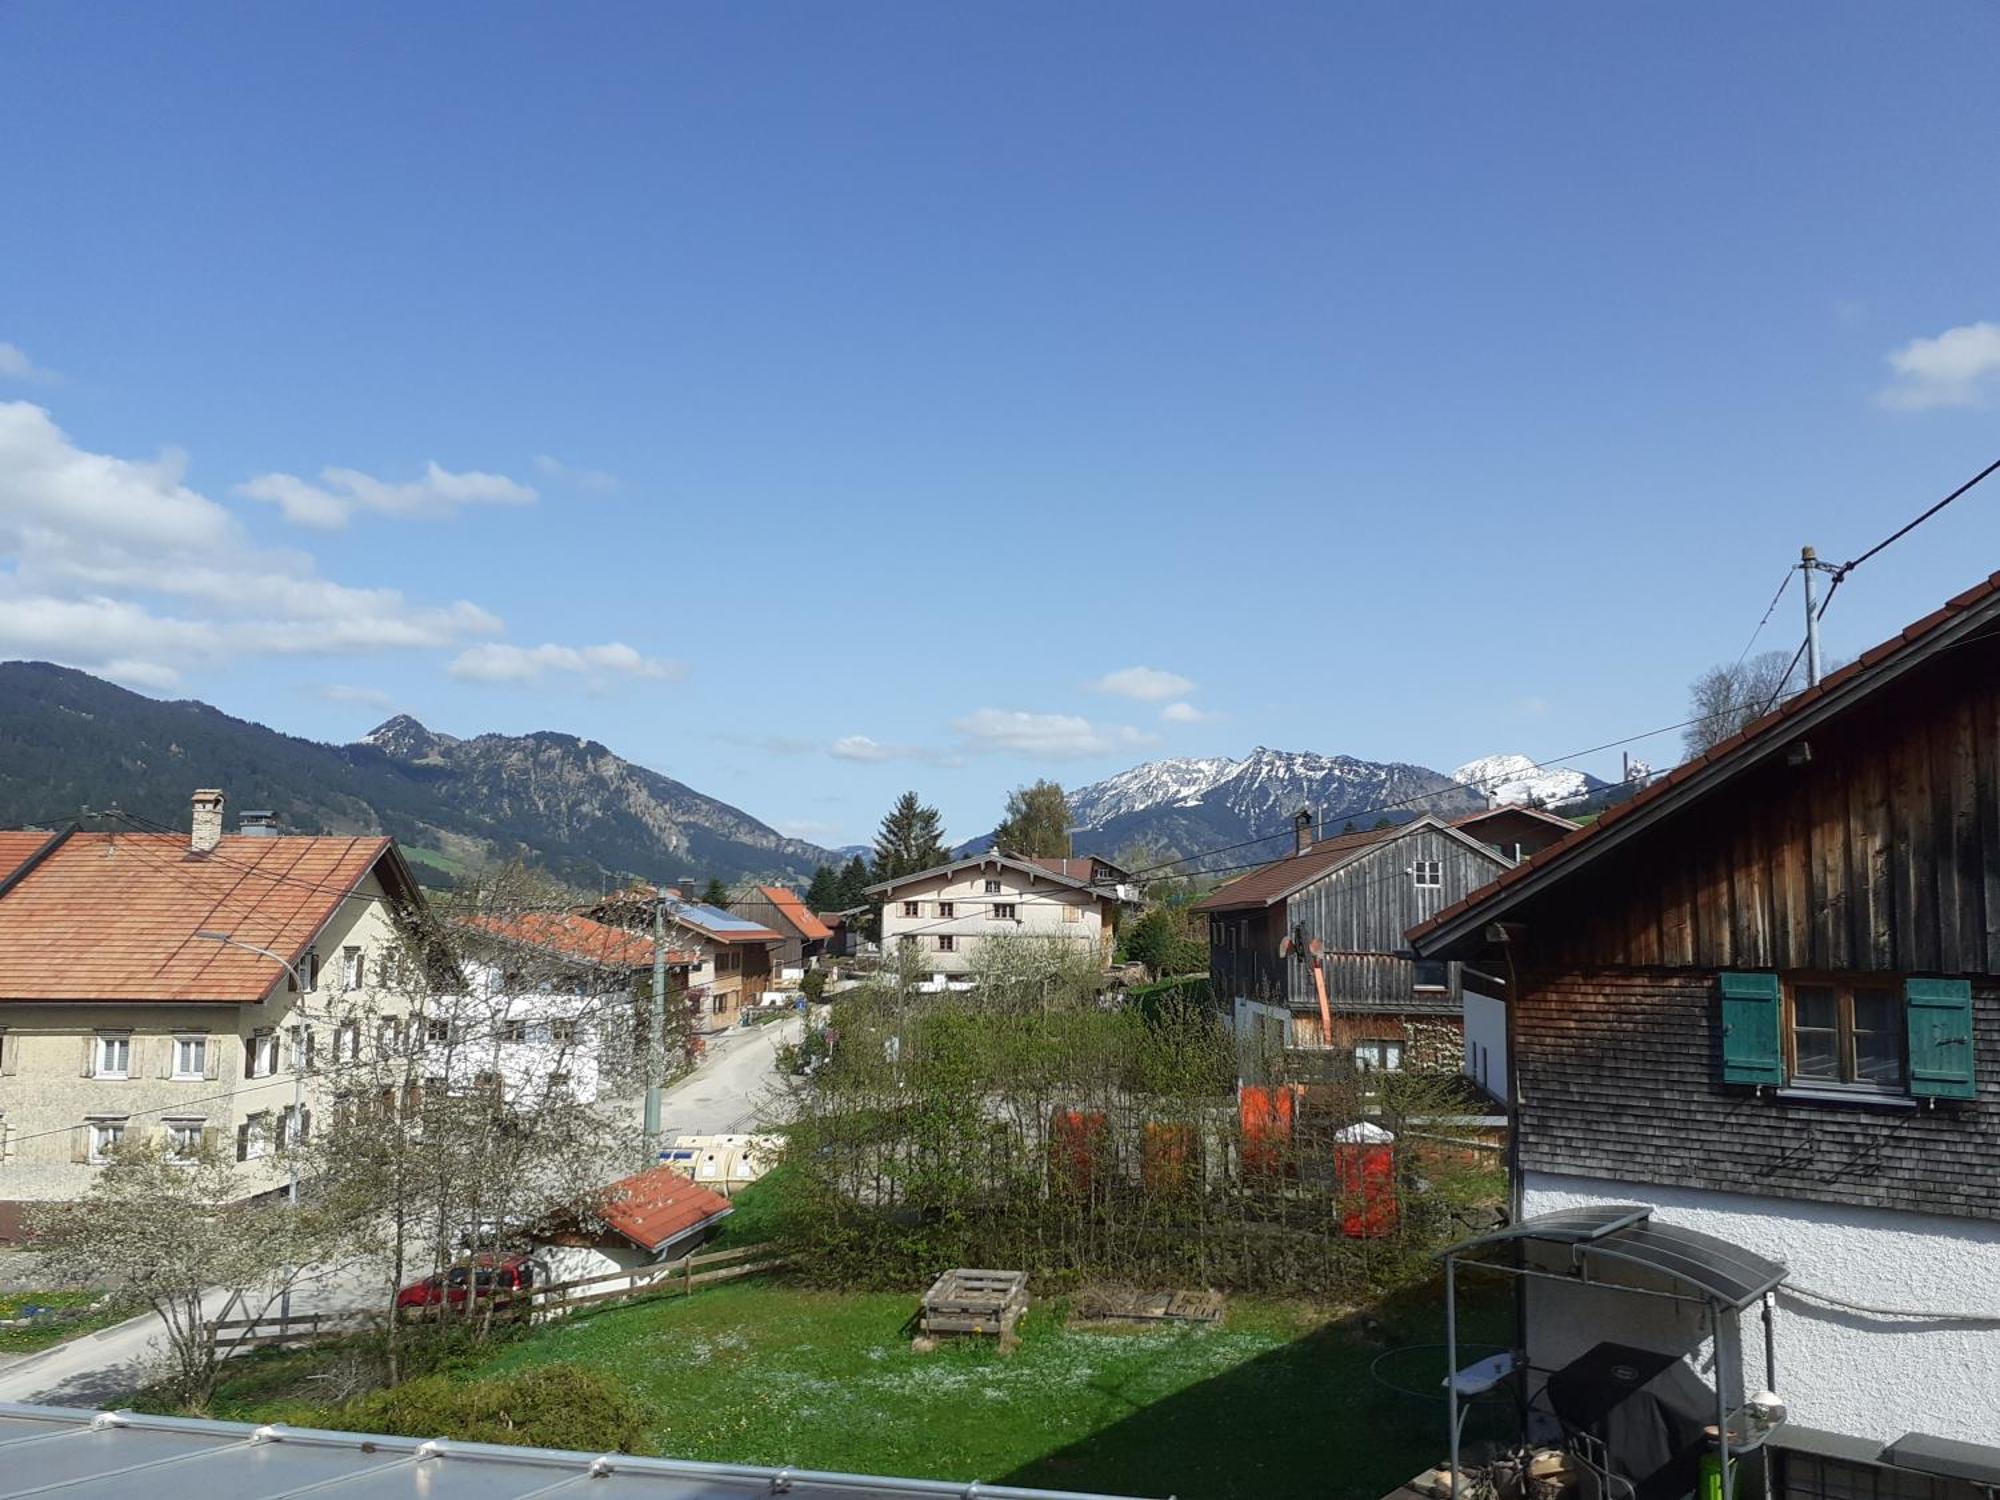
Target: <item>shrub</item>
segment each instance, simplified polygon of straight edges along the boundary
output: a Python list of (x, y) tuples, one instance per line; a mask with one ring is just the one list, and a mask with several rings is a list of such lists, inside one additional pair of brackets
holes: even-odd
[(801, 992), (807, 1000), (815, 1003), (822, 1000), (829, 982), (828, 971), (822, 968), (812, 968), (807, 971), (801, 982)]
[(472, 1381), (442, 1373), (428, 1375), (349, 1401), (336, 1410), (339, 1426), (349, 1430), (590, 1451), (643, 1452), (650, 1423), (647, 1411), (603, 1372), (576, 1365), (555, 1364)]

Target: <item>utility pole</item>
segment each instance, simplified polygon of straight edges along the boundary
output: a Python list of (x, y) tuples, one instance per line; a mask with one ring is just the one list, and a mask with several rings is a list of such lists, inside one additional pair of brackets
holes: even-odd
[(1813, 546), (1802, 546), (1800, 567), (1803, 577), (1803, 589), (1806, 627), (1808, 687), (1816, 685), (1821, 678), (1821, 656), (1814, 590), (1814, 573), (1820, 569)]
[(647, 1088), (645, 1100), (644, 1129), (647, 1163), (649, 1167), (658, 1162), (662, 1119), (662, 1078), (664, 1070), (663, 1034), (665, 1029), (667, 977), (666, 910), (666, 891), (656, 887), (654, 906), (654, 951), (647, 1054)]

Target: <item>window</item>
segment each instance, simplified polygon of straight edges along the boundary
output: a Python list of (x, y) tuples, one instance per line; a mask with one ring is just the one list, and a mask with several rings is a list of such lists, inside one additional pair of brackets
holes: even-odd
[(1445, 961), (1419, 959), (1414, 962), (1413, 987), (1420, 990), (1447, 990), (1449, 985), (1447, 965)]
[(940, 934), (937, 938), (937, 949), (941, 952), (955, 952), (955, 936), (950, 934)]
[(316, 992), (318, 987), (319, 973), (319, 962), (316, 949), (308, 949), (299, 962), (296, 967), (304, 982), (304, 987), (307, 992)]
[(1433, 860), (1419, 860), (1414, 863), (1412, 870), (1414, 885), (1419, 889), (1437, 889), (1442, 887), (1442, 868), (1441, 861)]
[(551, 1042), (563, 1045), (573, 1045), (577, 1039), (577, 1023), (573, 1020), (566, 1019), (551, 1021), (549, 1028)]
[(995, 903), (991, 910), (991, 915), (994, 920), (1005, 921), (1016, 921), (1016, 905), (1011, 903)]
[(311, 1070), (314, 1061), (315, 1043), (312, 1027), (303, 1025), (294, 1025), (288, 1029), (287, 1065), (290, 1070), (295, 1072)]
[(181, 1036), (173, 1040), (173, 1077), (178, 1080), (197, 1080), (206, 1077), (206, 1067), (208, 1039), (204, 1036)]
[(725, 994), (717, 993), (712, 1000), (712, 1014), (721, 1015), (727, 1010), (727, 998)]
[(237, 1140), (236, 1159), (241, 1162), (263, 1159), (269, 1152), (272, 1139), (272, 1120), (268, 1110), (251, 1115), (237, 1127)]
[(378, 1057), (389, 1058), (401, 1054), (403, 1038), (401, 1022), (396, 1018), (391, 1017), (380, 1020), (378, 1028)]
[(453, 1028), (449, 1020), (431, 1019), (424, 1023), (424, 1039), (427, 1044), (449, 1045), (453, 1039)]
[(274, 1031), (265, 1030), (257, 1032), (245, 1039), (244, 1077), (249, 1078), (269, 1077), (278, 1070), (278, 1037)]
[(525, 1019), (510, 1019), (501, 1022), (500, 1035), (503, 1043), (524, 1044), (528, 1039), (528, 1026)]
[(351, 992), (363, 988), (364, 976), (364, 954), (359, 946), (347, 946), (342, 949), (343, 971), (343, 988)]
[(1376, 1040), (1356, 1044), (1353, 1048), (1353, 1056), (1356, 1067), (1363, 1072), (1401, 1070), (1404, 1046), (1401, 1041)]
[(999, 895), (1003, 892), (1002, 882), (997, 879), (986, 879), (983, 886), (984, 894), (990, 896)]
[(571, 1081), (571, 1075), (566, 1072), (554, 1071), (548, 1075), (548, 1085), (550, 1092), (568, 1094), (572, 1092)]
[(1829, 1086), (1900, 1092), (1905, 1082), (1904, 1042), (1906, 1029), (1901, 995), (1891, 985), (1859, 979), (1800, 980), (1790, 982), (1790, 1078), (1809, 1087)]
[(129, 1075), (131, 1040), (129, 1034), (99, 1034), (95, 1041), (93, 1076), (105, 1079), (127, 1079)]
[(907, 918), (916, 918), (921, 916), (921, 903), (914, 900), (907, 900), (902, 903), (903, 910), (902, 915)]
[(339, 1025), (334, 1032), (334, 1060), (336, 1064), (344, 1062), (359, 1062), (360, 1028), (359, 1022), (350, 1020)]
[(163, 1131), (168, 1157), (183, 1162), (199, 1156), (203, 1146), (204, 1121), (168, 1119), (163, 1122)]
[(938, 917), (946, 919), (953, 918), (955, 914), (955, 903), (950, 901), (939, 901), (938, 906)]
[(91, 1163), (102, 1164), (123, 1140), (126, 1130), (126, 1121), (120, 1118), (89, 1121), (86, 1126), (88, 1145), (88, 1158)]

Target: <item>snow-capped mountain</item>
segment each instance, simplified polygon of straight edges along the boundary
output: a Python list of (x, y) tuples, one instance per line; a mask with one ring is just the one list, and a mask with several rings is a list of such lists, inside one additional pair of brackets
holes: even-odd
[(1607, 784), (1587, 773), (1560, 767), (1542, 767), (1521, 753), (1502, 753), (1479, 758), (1453, 770), (1452, 779), (1486, 796), (1495, 804), (1531, 803), (1548, 808), (1580, 800)]
[(1228, 850), (1207, 863), (1219, 867), (1280, 855), (1297, 811), (1311, 808), (1326, 833), (1337, 833), (1349, 820), (1364, 828), (1385, 816), (1399, 821), (1426, 811), (1448, 816), (1484, 808), (1486, 799), (1437, 772), (1420, 766), (1260, 748), (1243, 758), (1173, 759), (1148, 763), (1072, 792), (1070, 802), (1079, 831), (1074, 840), (1077, 852), (1114, 856), (1141, 846), (1181, 856), (1267, 838), (1270, 843)]

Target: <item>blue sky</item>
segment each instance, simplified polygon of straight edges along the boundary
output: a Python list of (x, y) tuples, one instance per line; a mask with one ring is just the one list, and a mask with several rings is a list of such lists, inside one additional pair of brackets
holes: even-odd
[[(398, 708), (446, 731), (570, 729), (821, 842), (859, 841), (905, 785), (939, 803), (956, 838), (990, 828), (1006, 788), (1044, 773), (1075, 784), (1159, 754), (1240, 754), (1257, 744), (1451, 765), (1499, 749), (1549, 756), (1680, 719), (1689, 677), (1740, 650), (1800, 542), (1848, 558), (2000, 453), (2000, 202), (1992, 191), (2000, 11), (1972, 2), (1930, 6), (520, 5), (12, 6), (0, 19), (0, 647), (0, 656), (50, 657), (319, 738), (349, 739)], [(2000, 565), (2000, 489), (1976, 493), (1853, 576), (1828, 618), (1828, 651), (1851, 655)], [(1796, 594), (1759, 646), (1796, 643)], [(1669, 761), (1673, 735), (1634, 749)]]

